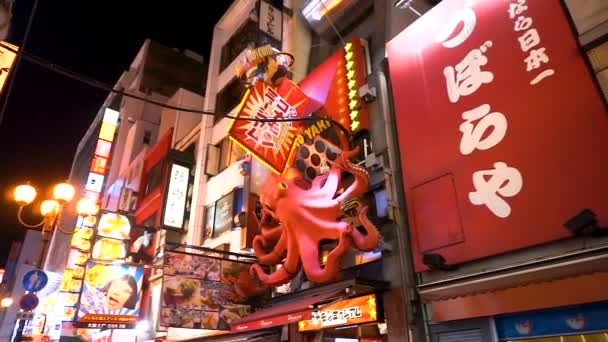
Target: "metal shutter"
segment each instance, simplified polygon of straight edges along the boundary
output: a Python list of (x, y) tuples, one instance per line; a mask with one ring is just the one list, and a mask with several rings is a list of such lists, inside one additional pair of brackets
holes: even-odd
[(472, 329), (468, 330), (456, 331), (438, 333), (438, 342), (484, 342), (482, 337), (482, 333), (481, 329)]

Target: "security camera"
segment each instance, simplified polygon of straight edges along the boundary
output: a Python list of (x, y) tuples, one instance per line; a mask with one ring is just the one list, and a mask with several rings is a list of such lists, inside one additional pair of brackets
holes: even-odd
[(367, 103), (369, 103), (375, 101), (377, 96), (376, 95), (376, 88), (367, 84), (366, 84), (361, 87), (360, 86), (359, 93), (360, 97)]
[(457, 269), (458, 265), (452, 265), (446, 264), (446, 260), (441, 254), (433, 253), (424, 253), (423, 256), (423, 263), (428, 266), (432, 270), (438, 270), (449, 271)]
[(596, 214), (589, 209), (584, 209), (573, 217), (564, 223), (564, 225), (573, 235), (578, 236), (590, 236), (595, 237), (608, 236), (608, 229), (604, 229), (599, 226), (597, 221)]

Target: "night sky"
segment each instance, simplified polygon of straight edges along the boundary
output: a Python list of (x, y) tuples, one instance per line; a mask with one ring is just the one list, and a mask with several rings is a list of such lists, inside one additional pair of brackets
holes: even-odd
[[(207, 62), (212, 37), (213, 27), (232, 2), (231, 0), (206, 1), (55, 1), (39, 0), (38, 6), (25, 50), (29, 53), (76, 72), (113, 86), (122, 72), (127, 69), (146, 38), (152, 39), (168, 47), (189, 49), (203, 55)], [(67, 179), (77, 145), (106, 97), (106, 93), (47, 70), (22, 59), (16, 75), (3, 121), (0, 125), (0, 192), (2, 196), (0, 204), (0, 267), (3, 267), (12, 241), (22, 239), (25, 230), (16, 221), (17, 206), (12, 202), (12, 192), (15, 185), (28, 181), (38, 189), (38, 198), (31, 207), (36, 213), (42, 197), (50, 197), (51, 185)], [(14, 3), (12, 21), (8, 41), (21, 47), (27, 23), (34, 0), (19, 0)], [(8, 86), (4, 86), (0, 104), (6, 100)], [(41, 217), (32, 215), (28, 217), (32, 224)]]

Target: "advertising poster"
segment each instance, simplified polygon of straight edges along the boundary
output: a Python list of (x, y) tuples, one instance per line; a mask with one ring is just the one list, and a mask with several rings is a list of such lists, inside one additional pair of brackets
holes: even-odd
[(161, 305), (160, 327), (169, 327), (216, 330), (229, 330), (232, 321), (247, 315), (251, 312), (251, 306), (243, 304), (246, 298), (240, 295), (236, 287), (242, 274), (248, 275), (250, 263), (235, 261), (177, 252), (166, 252), (165, 259)]
[(122, 265), (110, 265), (93, 262), (88, 262), (87, 271), (84, 279), (77, 322), (78, 327), (95, 328), (132, 328), (138, 319), (143, 275), (145, 270), (141, 267)]

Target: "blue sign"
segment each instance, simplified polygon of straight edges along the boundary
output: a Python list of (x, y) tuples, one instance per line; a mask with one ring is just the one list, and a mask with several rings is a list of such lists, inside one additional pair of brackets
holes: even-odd
[(608, 302), (600, 302), (589, 304), (536, 311), (524, 313), (500, 316), (495, 318), (496, 327), (498, 332), (498, 336), (500, 340), (506, 340), (546, 336), (556, 336), (568, 334), (578, 334), (599, 331), (604, 331), (608, 330)]
[(24, 310), (25, 311), (31, 311), (35, 309), (38, 305), (39, 304), (39, 300), (37, 296), (33, 293), (29, 293), (24, 295), (20, 298), (19, 305), (20, 309)]
[(22, 283), (25, 290), (31, 292), (37, 292), (44, 288), (48, 281), (48, 277), (43, 271), (39, 270), (32, 270), (24, 275)]

